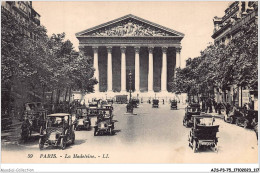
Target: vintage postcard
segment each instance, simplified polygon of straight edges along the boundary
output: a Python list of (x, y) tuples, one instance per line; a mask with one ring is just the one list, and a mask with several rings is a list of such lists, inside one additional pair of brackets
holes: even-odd
[(151, 163), (187, 164), (192, 163), (258, 163), (258, 1), (154, 1), (136, 2), (61, 1), (1, 1), (1, 157), (2, 163)]

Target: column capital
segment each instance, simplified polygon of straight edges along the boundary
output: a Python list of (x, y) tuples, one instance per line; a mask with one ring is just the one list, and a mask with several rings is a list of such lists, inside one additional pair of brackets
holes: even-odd
[(148, 49), (149, 53), (153, 53), (153, 51), (154, 47), (148, 47)]
[(176, 52), (180, 53), (182, 48), (183, 47), (176, 47), (175, 50), (176, 48)]
[(98, 51), (98, 46), (93, 46), (92, 48), (94, 53), (97, 53)]
[(134, 47), (136, 53), (139, 53), (140, 51), (140, 47), (136, 46), (137, 47)]
[(126, 51), (126, 46), (121, 46), (120, 48), (122, 53), (125, 53)]
[(162, 46), (162, 51), (163, 53), (167, 53), (167, 51), (168, 47), (164, 46), (163, 48)]
[(111, 53), (112, 51), (112, 46), (107, 46), (106, 48), (108, 53)]

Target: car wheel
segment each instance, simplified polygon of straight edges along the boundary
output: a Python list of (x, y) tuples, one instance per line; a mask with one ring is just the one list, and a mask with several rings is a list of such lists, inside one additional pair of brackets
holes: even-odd
[(111, 127), (109, 130), (110, 135), (113, 135), (113, 131)]
[(194, 139), (193, 141), (193, 152), (196, 153), (197, 145), (197, 143)]
[(44, 145), (42, 141), (42, 138), (40, 138), (39, 141), (39, 148), (41, 151), (44, 147)]
[(63, 151), (66, 147), (66, 143), (64, 139), (65, 138), (61, 138), (60, 146)]
[(248, 126), (248, 124), (245, 120), (244, 124), (244, 128), (247, 128)]

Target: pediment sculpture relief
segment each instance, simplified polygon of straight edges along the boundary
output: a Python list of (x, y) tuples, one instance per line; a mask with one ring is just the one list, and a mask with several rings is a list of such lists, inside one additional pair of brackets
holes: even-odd
[(106, 27), (108, 28), (101, 29), (91, 34), (91, 36), (169, 36), (169, 34), (163, 31), (147, 25), (143, 24), (136, 23), (131, 21), (126, 22), (128, 23), (121, 23), (113, 27)]

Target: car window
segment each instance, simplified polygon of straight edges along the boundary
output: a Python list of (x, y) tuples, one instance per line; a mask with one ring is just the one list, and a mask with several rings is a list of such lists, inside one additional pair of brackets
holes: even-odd
[(51, 117), (48, 122), (48, 126), (51, 127), (63, 127), (63, 123), (64, 119), (60, 117)]
[(213, 118), (202, 118), (200, 119), (199, 120), (199, 124), (201, 125), (208, 126), (212, 126), (214, 121), (213, 122)]

